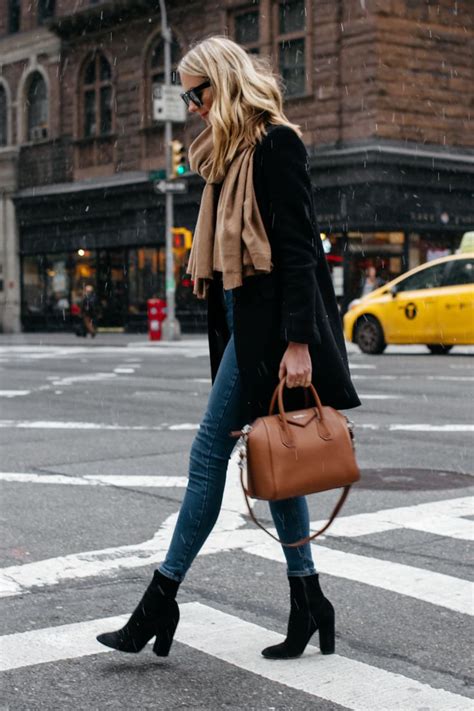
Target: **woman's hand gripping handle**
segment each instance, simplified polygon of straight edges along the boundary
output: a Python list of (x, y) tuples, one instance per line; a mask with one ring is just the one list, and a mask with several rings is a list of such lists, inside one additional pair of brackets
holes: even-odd
[(311, 384), (312, 378), (312, 364), (310, 355), (308, 345), (303, 343), (289, 342), (288, 346), (281, 361), (279, 369), (279, 379), (286, 378), (286, 385), (288, 388), (301, 387), (307, 387)]

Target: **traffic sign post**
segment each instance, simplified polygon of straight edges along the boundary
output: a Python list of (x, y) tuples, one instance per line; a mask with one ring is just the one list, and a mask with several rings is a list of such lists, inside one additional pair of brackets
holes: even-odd
[[(161, 17), (161, 32), (164, 44), (164, 61), (165, 85), (159, 85), (154, 88), (153, 107), (153, 114), (157, 121), (165, 121), (166, 172), (168, 179), (172, 177), (172, 159), (171, 152), (172, 130), (172, 121), (184, 122), (186, 114), (186, 108), (179, 95), (179, 87), (171, 86), (171, 32), (168, 24), (165, 0), (159, 0)], [(175, 314), (175, 292), (176, 288), (174, 270), (174, 260), (172, 248), (172, 229), (174, 221), (173, 206), (173, 193), (165, 188), (165, 222), (166, 244), (166, 276), (165, 283), (167, 307), (167, 317), (163, 324), (163, 338), (169, 341), (180, 340), (180, 326)], [(179, 99), (180, 104), (179, 109), (177, 105)], [(155, 112), (155, 99), (157, 103)], [(169, 181), (163, 181), (167, 185)]]

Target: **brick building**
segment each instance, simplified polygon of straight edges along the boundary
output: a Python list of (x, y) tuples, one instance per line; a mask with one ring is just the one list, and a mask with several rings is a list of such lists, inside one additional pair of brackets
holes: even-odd
[[(320, 224), (338, 295), (344, 302), (357, 295), (364, 267), (373, 263), (385, 279), (421, 262), (456, 249), (462, 233), (474, 227), (474, 159), (473, 90), (474, 3), (467, 0), (167, 0), (168, 14), (174, 37), (174, 61), (193, 42), (211, 34), (228, 33), (253, 52), (271, 55), (286, 84), (286, 110), (291, 120), (301, 125), (310, 156)], [(164, 128), (152, 120), (152, 86), (164, 76), (158, 0), (0, 0), (0, 317), (4, 330), (68, 327), (85, 282), (95, 284), (102, 306), (103, 326), (143, 328), (147, 297), (164, 294), (164, 199), (155, 193), (148, 172), (164, 168)], [(189, 174), (189, 192), (175, 199), (175, 225), (194, 229), (202, 186)], [(178, 316), (196, 321), (195, 305), (180, 269), (183, 255), (177, 252)], [(202, 127), (195, 118), (174, 130), (187, 146)]]

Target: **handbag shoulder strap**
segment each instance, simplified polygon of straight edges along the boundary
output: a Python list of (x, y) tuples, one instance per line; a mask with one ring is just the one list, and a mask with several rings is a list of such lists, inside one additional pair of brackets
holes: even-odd
[(255, 524), (272, 538), (285, 547), (298, 547), (304, 545), (318, 537), (329, 528), (341, 509), (349, 493), (351, 485), (345, 486), (327, 522), (320, 530), (293, 543), (286, 543), (282, 541), (276, 536), (266, 529), (258, 520), (255, 516), (250, 505), (247, 492), (245, 488), (243, 477), (243, 468), (240, 466), (240, 478), (245, 500), (250, 517)]

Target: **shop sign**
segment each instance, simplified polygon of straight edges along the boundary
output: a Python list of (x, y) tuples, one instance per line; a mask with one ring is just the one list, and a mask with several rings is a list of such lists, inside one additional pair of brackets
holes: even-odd
[(452, 223), (456, 225), (468, 225), (466, 226), (474, 225), (474, 214), (470, 215), (469, 214), (463, 215), (452, 215), (444, 211), (440, 214), (426, 211), (410, 211), (410, 220), (415, 223), (430, 224), (436, 225), (440, 223), (445, 224)]

